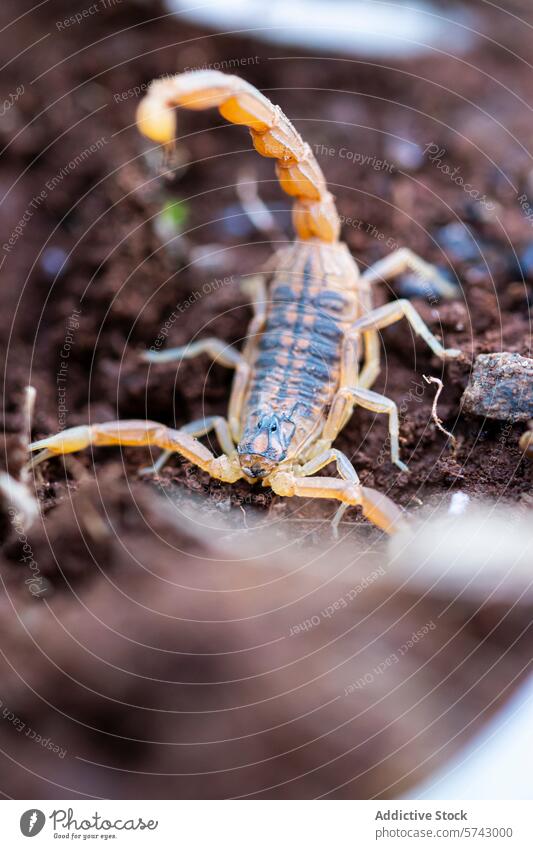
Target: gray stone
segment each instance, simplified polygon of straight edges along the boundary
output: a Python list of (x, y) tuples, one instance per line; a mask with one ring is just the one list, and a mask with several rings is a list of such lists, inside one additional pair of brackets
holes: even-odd
[(503, 352), (499, 353), (480, 355), (476, 358), (470, 380), (462, 399), (462, 409), (467, 412), (497, 420), (524, 421), (533, 418), (533, 359), (524, 357), (514, 353)]

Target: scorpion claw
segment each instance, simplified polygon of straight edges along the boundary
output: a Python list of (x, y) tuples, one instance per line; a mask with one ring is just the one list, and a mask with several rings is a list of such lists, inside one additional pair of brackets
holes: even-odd
[(91, 444), (91, 430), (90, 426), (78, 426), (67, 429), (56, 434), (32, 443), (28, 447), (30, 452), (42, 449), (48, 449), (49, 456), (59, 454), (71, 453), (87, 447)]

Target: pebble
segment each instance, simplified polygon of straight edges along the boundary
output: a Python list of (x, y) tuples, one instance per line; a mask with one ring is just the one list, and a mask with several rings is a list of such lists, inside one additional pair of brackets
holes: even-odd
[(203, 245), (191, 246), (188, 250), (189, 259), (192, 265), (197, 269), (208, 272), (221, 272), (229, 268), (231, 264), (231, 252), (224, 248), (223, 244), (213, 243)]
[(41, 257), (40, 264), (42, 269), (50, 278), (54, 278), (59, 272), (63, 273), (66, 269), (68, 263), (67, 258), (67, 254), (61, 247), (51, 246), (45, 249)]
[(225, 207), (223, 214), (223, 227), (226, 232), (233, 236), (242, 237), (250, 237), (256, 231), (250, 219), (240, 204), (234, 204)]
[(492, 419), (511, 421), (527, 421), (533, 417), (533, 359), (520, 356), (516, 353), (502, 352), (503, 353), (483, 354), (478, 356), (475, 361), (469, 383), (462, 397), (462, 409), (467, 412)]
[[(430, 279), (424, 279), (419, 275), (412, 273), (404, 273), (398, 280), (398, 290), (402, 297), (410, 298), (413, 297), (425, 298), (429, 300), (435, 299), (440, 300), (443, 295), (442, 289), (435, 282)], [(438, 266), (436, 267), (441, 277), (450, 283), (450, 290), (445, 294), (449, 297), (459, 294), (456, 278), (450, 273), (449, 269)]]
[(435, 235), (437, 243), (445, 250), (452, 254), (459, 261), (468, 261), (479, 260), (481, 256), (481, 245), (477, 244), (471, 232), (464, 224), (458, 222), (454, 222), (438, 229)]
[(386, 157), (394, 161), (395, 164), (401, 168), (408, 171), (416, 171), (421, 167), (424, 161), (424, 151), (421, 146), (407, 139), (402, 139), (394, 137), (389, 137), (386, 142), (385, 147), (385, 153)]
[(519, 260), (520, 268), (522, 272), (525, 277), (533, 277), (533, 243), (531, 243), (520, 253)]

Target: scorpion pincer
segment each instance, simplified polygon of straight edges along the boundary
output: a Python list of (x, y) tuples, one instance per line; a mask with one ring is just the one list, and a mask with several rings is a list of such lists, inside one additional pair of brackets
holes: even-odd
[[(137, 126), (152, 141), (171, 147), (176, 135), (176, 106), (197, 110), (215, 106), (227, 121), (248, 126), (256, 150), (263, 156), (275, 159), (278, 179), (284, 191), (293, 198), (293, 221), (298, 239), (278, 252), (268, 288), (264, 274), (254, 278), (252, 297), (254, 313), (242, 352), (216, 338), (207, 338), (176, 349), (145, 353), (143, 360), (154, 363), (193, 357), (203, 353), (235, 371), (227, 418), (212, 416), (177, 429), (146, 420), (123, 420), (72, 428), (33, 443), (30, 450), (39, 450), (32, 463), (94, 445), (155, 446), (164, 450), (153, 469), (165, 463), (170, 453), (176, 452), (218, 480), (232, 483), (243, 478), (252, 483), (258, 481), (280, 495), (333, 499), (341, 503), (334, 521), (338, 522), (345, 507), (358, 504), (369, 521), (390, 534), (407, 527), (402, 511), (385, 495), (362, 485), (350, 459), (331, 446), (357, 406), (388, 416), (391, 459), (402, 470), (407, 469), (400, 459), (398, 410), (394, 401), (370, 389), (380, 371), (380, 330), (403, 318), (440, 359), (459, 357), (460, 350), (443, 348), (408, 300), (397, 300), (375, 309), (372, 304), (372, 285), (409, 270), (446, 292), (450, 285), (438, 275), (437, 270), (408, 249), (401, 248), (360, 273), (344, 242), (339, 241), (340, 221), (324, 177), (312, 153), (285, 115), (255, 88), (235, 76), (209, 70), (181, 74), (153, 82), (137, 110)], [(214, 430), (223, 452), (216, 457), (199, 439)], [(316, 473), (333, 463), (338, 476), (321, 476)]]

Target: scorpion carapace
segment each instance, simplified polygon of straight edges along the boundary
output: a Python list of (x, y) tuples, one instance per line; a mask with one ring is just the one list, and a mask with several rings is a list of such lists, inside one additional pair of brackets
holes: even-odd
[[(443, 348), (408, 300), (398, 300), (377, 309), (372, 308), (372, 285), (409, 269), (447, 294), (450, 285), (431, 266), (404, 247), (360, 273), (345, 244), (338, 241), (340, 226), (335, 204), (313, 154), (284, 114), (256, 89), (239, 78), (214, 71), (198, 71), (153, 82), (137, 111), (137, 124), (145, 137), (169, 147), (176, 139), (175, 106), (199, 110), (215, 106), (228, 121), (249, 127), (255, 149), (262, 155), (276, 159), (280, 185), (294, 200), (293, 219), (298, 239), (277, 253), (269, 289), (264, 275), (255, 276), (252, 294), (254, 313), (242, 352), (215, 338), (202, 339), (183, 347), (162, 351), (147, 351), (142, 359), (152, 363), (191, 358), (203, 353), (235, 371), (227, 419), (214, 415), (176, 429), (144, 420), (119, 421), (73, 428), (31, 444), (31, 450), (41, 449), (33, 464), (55, 455), (79, 450), (90, 445), (148, 445), (164, 449), (153, 470), (161, 468), (171, 453), (178, 453), (214, 477), (231, 484), (243, 477), (251, 483), (259, 480), (279, 495), (334, 499), (342, 503), (334, 521), (338, 522), (345, 507), (358, 504), (369, 521), (391, 534), (407, 526), (402, 513), (388, 497), (362, 485), (349, 458), (331, 446), (357, 405), (388, 416), (391, 459), (402, 471), (406, 469), (399, 456), (399, 415), (395, 402), (369, 389), (380, 371), (380, 330), (404, 317), (438, 357), (459, 357), (459, 350)], [(223, 452), (218, 458), (198, 440), (214, 429)], [(317, 476), (317, 472), (334, 462), (339, 477)]]

